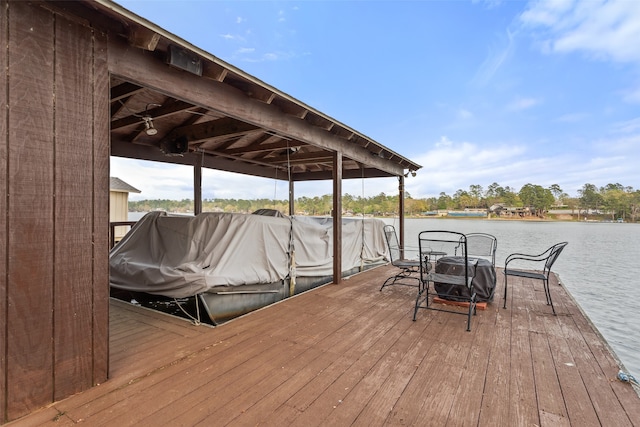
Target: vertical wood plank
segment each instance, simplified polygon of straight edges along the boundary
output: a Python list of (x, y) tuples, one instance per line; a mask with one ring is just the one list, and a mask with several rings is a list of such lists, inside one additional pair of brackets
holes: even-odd
[(93, 165), (88, 159), (92, 158), (92, 54), (92, 34), (89, 28), (67, 20), (61, 16), (55, 16), (55, 89), (56, 93), (55, 112), (55, 211), (54, 316), (54, 351), (55, 357), (54, 400), (58, 400), (88, 388), (92, 385), (92, 224), (92, 197)]
[(53, 91), (53, 17), (50, 13), (24, 2), (9, 2), (8, 75), (9, 82), (8, 159), (8, 231), (7, 296), (8, 300), (7, 321), (7, 419), (14, 419), (50, 402), (53, 394), (52, 366), (53, 354), (52, 338), (53, 280)]
[(110, 153), (109, 102), (110, 90), (108, 65), (107, 36), (95, 30), (94, 35), (93, 64), (93, 199), (93, 282), (93, 317), (92, 321), (93, 339), (93, 384), (100, 384), (108, 378), (109, 358), (109, 274), (108, 267), (109, 245), (109, 157)]
[[(5, 410), (6, 406), (6, 374), (7, 370), (5, 354), (6, 350), (7, 301), (6, 297), (7, 271), (7, 225), (6, 221), (7, 209), (6, 203), (7, 197), (7, 113), (7, 73), (0, 73), (0, 200), (0, 325), (0, 424), (6, 420)], [(4, 0), (0, 0), (0, 70), (6, 70), (8, 50), (7, 52), (8, 8), (8, 3)]]

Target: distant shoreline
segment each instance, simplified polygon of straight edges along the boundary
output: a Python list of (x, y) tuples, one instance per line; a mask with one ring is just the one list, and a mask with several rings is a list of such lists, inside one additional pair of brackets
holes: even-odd
[[(517, 216), (510, 217), (500, 216), (477, 217), (469, 216), (471, 217), (437, 216), (405, 215), (405, 219), (435, 219), (458, 220), (503, 221), (545, 222), (555, 222), (596, 223), (617, 223), (619, 222), (606, 218), (591, 216), (593, 218), (585, 220), (577, 218), (576, 215), (564, 214), (552, 214), (545, 218), (530, 216), (521, 217)], [(398, 215), (388, 216), (375, 216), (367, 215), (367, 217), (373, 217), (381, 219), (391, 219), (398, 218)], [(134, 213), (134, 217), (141, 216), (149, 212), (130, 211), (129, 214)], [(193, 215), (193, 212), (167, 212), (180, 215)], [(356, 218), (361, 217), (361, 215), (343, 215), (344, 218)], [(629, 224), (639, 223), (625, 220), (623, 223)], [(296, 215), (299, 216), (315, 216), (313, 215)]]
[[(405, 218), (416, 219), (435, 219), (458, 220), (462, 219), (467, 220), (496, 221), (514, 221), (537, 222), (556, 222), (597, 223), (620, 223), (617, 221), (609, 219), (596, 218), (584, 220), (576, 218), (572, 215), (561, 215), (562, 217), (555, 215), (545, 218), (531, 216), (521, 217), (500, 217), (496, 216), (484, 217), (460, 217), (438, 216), (405, 216)], [(621, 223), (629, 224), (633, 224), (638, 222), (625, 221)], [(390, 218), (388, 217), (379, 217), (382, 218)]]

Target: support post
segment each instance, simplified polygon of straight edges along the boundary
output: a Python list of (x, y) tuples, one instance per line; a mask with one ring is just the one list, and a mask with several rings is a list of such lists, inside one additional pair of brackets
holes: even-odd
[(400, 255), (401, 259), (405, 259), (404, 249), (405, 245), (404, 214), (405, 209), (404, 196), (405, 192), (404, 183), (404, 176), (400, 175), (398, 178), (399, 184), (399, 196), (398, 200), (399, 204), (398, 206), (399, 214), (399, 242), (401, 250)]
[(342, 209), (342, 201), (341, 197), (342, 191), (342, 152), (336, 151), (333, 157), (333, 211), (332, 209), (333, 222), (333, 284), (340, 284), (342, 279), (342, 217), (341, 213)]
[(289, 215), (291, 216), (295, 215), (295, 204), (294, 199), (295, 201), (294, 194), (294, 183), (293, 178), (292, 180), (290, 176), (289, 181)]
[(194, 169), (194, 214), (197, 215), (202, 212), (202, 169), (203, 155), (198, 155), (195, 160)]

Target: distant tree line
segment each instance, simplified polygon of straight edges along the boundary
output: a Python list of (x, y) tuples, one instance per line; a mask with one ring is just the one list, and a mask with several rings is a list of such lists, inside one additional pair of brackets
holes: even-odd
[[(620, 218), (631, 221), (637, 221), (640, 215), (640, 191), (617, 183), (598, 188), (592, 184), (584, 184), (576, 197), (570, 197), (556, 184), (546, 188), (539, 185), (526, 184), (518, 191), (508, 186), (504, 187), (494, 182), (485, 189), (480, 185), (471, 185), (468, 190), (459, 189), (451, 196), (443, 192), (437, 197), (418, 199), (405, 194), (405, 214), (410, 216), (423, 214), (430, 211), (473, 209), (488, 209), (496, 205), (518, 208), (528, 208), (535, 215), (542, 216), (551, 209), (566, 209), (568, 213), (581, 216), (596, 215), (608, 217), (612, 220)], [(388, 195), (381, 193), (375, 196), (367, 197), (344, 194), (342, 200), (343, 209), (346, 213), (357, 215), (392, 216), (398, 214), (398, 195)], [(253, 200), (239, 199), (205, 199), (203, 203), (203, 212), (231, 212), (250, 213), (260, 209), (274, 209), (284, 213), (288, 212), (288, 200), (257, 199)], [(145, 212), (155, 210), (165, 210), (169, 212), (193, 212), (193, 203), (192, 199), (174, 200), (153, 200), (129, 201), (129, 211)], [(325, 195), (313, 197), (300, 197), (295, 200), (296, 214), (317, 215), (330, 215), (332, 207), (332, 195)]]

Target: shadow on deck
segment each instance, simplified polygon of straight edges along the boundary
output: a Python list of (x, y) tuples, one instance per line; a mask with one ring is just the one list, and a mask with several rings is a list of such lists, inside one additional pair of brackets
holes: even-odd
[(616, 380), (618, 365), (607, 345), (556, 279), (551, 285), (557, 317), (545, 303), (541, 283), (511, 278), (509, 309), (502, 309), (502, 273), (498, 273), (498, 291), (494, 301), (472, 319), (472, 332), (465, 332), (466, 317), (421, 309), (415, 322), (411, 321), (416, 288), (398, 286), (377, 290), (393, 269), (387, 265), (353, 277), (339, 285), (328, 285), (239, 318), (216, 328), (192, 325), (188, 322), (112, 299), (110, 318), (110, 380), (8, 425), (13, 426), (41, 425), (64, 426), (83, 424), (94, 426), (161, 425), (344, 425), (374, 426), (380, 425), (595, 426), (640, 426), (640, 399), (631, 386)]

